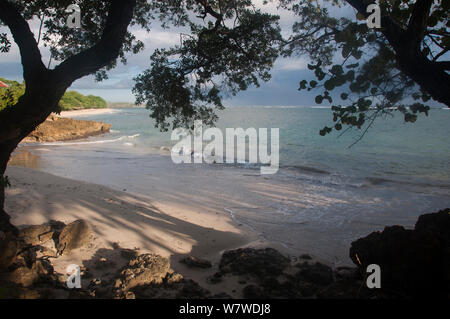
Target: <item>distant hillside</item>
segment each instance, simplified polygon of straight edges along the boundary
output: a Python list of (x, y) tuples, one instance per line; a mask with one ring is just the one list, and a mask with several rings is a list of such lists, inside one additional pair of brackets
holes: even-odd
[(143, 107), (139, 105), (137, 105), (133, 104), (135, 103), (121, 102), (108, 102), (107, 104), (108, 108), (130, 108)]
[[(107, 103), (103, 98), (96, 96), (91, 95), (85, 96), (76, 91), (67, 91), (64, 95), (60, 101), (59, 105), (62, 111), (83, 109), (92, 108), (107, 108)], [(0, 111), (6, 107), (11, 106), (17, 103), (19, 97), (23, 95), (25, 91), (25, 87), (24, 83), (20, 83), (16, 81), (11, 81), (0, 77), (0, 81), (1, 81), (9, 85), (9, 88), (0, 88)]]
[(91, 95), (85, 96), (76, 91), (67, 91), (62, 98), (59, 103), (62, 111), (82, 109), (93, 108), (107, 108), (107, 104), (105, 100), (99, 96), (95, 96)]

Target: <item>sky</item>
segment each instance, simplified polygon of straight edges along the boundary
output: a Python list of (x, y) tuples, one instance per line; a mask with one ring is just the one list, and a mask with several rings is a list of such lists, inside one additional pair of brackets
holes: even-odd
[[(109, 79), (101, 82), (96, 82), (93, 76), (88, 76), (74, 82), (69, 90), (76, 90), (83, 94), (91, 94), (100, 96), (109, 102), (123, 102), (134, 103), (135, 99), (132, 90), (134, 83), (133, 78), (149, 67), (151, 55), (156, 48), (166, 48), (179, 43), (179, 31), (162, 29), (156, 21), (152, 25), (152, 30), (148, 33), (142, 29), (136, 28), (129, 28), (132, 33), (145, 44), (145, 49), (136, 55), (128, 54), (128, 63), (124, 65), (120, 63), (115, 69), (108, 72)], [(310, 80), (314, 77), (311, 71), (307, 69), (308, 60), (304, 57), (293, 57), (288, 59), (280, 57), (276, 62), (271, 72), (272, 76), (271, 80), (267, 82), (262, 82), (259, 88), (251, 87), (246, 91), (238, 93), (238, 95), (224, 99), (224, 106), (308, 106), (317, 105), (314, 101), (315, 96), (321, 92), (318, 90), (309, 92), (303, 91), (298, 91), (299, 82), (304, 79)], [(0, 53), (0, 77), (22, 82), (22, 69), (18, 47), (13, 41), (10, 53)], [(280, 15), (280, 24), (283, 36), (288, 37), (293, 24), (297, 18), (290, 12), (277, 9), (274, 3), (263, 5), (263, 0), (255, 0), (254, 4), (264, 11)], [(331, 14), (355, 18), (355, 10), (346, 5), (344, 8), (331, 8)], [(41, 42), (39, 46), (44, 64), (47, 65), (50, 57), (49, 50)], [(37, 38), (39, 26), (38, 20), (30, 21), (30, 27)], [(0, 32), (9, 32), (6, 27), (0, 27)], [(337, 95), (334, 91), (333, 98)]]

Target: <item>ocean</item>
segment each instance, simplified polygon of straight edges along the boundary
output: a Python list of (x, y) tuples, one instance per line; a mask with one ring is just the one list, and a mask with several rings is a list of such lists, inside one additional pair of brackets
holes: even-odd
[(348, 249), (351, 242), (374, 231), (381, 230), (387, 225), (399, 224), (411, 229), (420, 214), (436, 211), (450, 206), (450, 111), (445, 109), (432, 109), (428, 117), (420, 116), (416, 123), (404, 123), (400, 114), (377, 121), (360, 142), (350, 147), (361, 132), (356, 130), (339, 135), (336, 131), (322, 138), (318, 131), (326, 125), (332, 126), (331, 109), (312, 107), (232, 107), (219, 112), (218, 128), (279, 128), (279, 143), (280, 167), (277, 174), (261, 176), (258, 165), (230, 163), (216, 164), (173, 164), (168, 150), (178, 141), (170, 141), (171, 132), (160, 133), (149, 116), (149, 111), (144, 109), (115, 109), (112, 113), (73, 117), (112, 123), (111, 133), (79, 141), (48, 143), (21, 147), (29, 150), (40, 159), (37, 169), (64, 177), (105, 185), (120, 190), (148, 195), (161, 201), (178, 202), (182, 205), (229, 213), (236, 223), (259, 233), (262, 238), (279, 243), (296, 253), (309, 252), (336, 264), (349, 264)]

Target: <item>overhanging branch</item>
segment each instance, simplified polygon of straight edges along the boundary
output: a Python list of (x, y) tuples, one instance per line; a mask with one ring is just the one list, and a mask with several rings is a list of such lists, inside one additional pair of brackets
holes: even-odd
[(67, 59), (54, 69), (55, 75), (63, 82), (69, 85), (74, 81), (82, 77), (93, 73), (106, 66), (116, 59), (119, 55), (127, 33), (127, 29), (133, 17), (134, 11), (136, 4), (136, 0), (111, 0), (107, 21), (100, 41), (95, 45), (89, 49), (79, 53)]
[(24, 78), (27, 84), (32, 84), (32, 78), (37, 77), (44, 71), (46, 70), (45, 66), (42, 61), (41, 55), (36, 41), (34, 35), (31, 31), (27, 22), (13, 4), (4, 0), (0, 0), (0, 19), (7, 25), (11, 32), (15, 41), (19, 47), (24, 73)]

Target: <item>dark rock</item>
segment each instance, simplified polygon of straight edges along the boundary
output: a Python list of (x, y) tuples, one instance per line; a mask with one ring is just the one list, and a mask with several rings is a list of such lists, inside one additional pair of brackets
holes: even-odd
[(193, 256), (189, 256), (180, 260), (179, 262), (184, 264), (192, 268), (211, 268), (212, 266), (211, 262), (207, 260), (198, 258)]
[(317, 262), (314, 264), (309, 264), (305, 263), (299, 266), (300, 270), (296, 275), (297, 278), (300, 278), (305, 281), (308, 281), (314, 284), (323, 286), (331, 284), (333, 281), (333, 274), (332, 269), (328, 266)]
[(9, 272), (1, 274), (2, 279), (12, 283), (14, 283), (24, 287), (29, 287), (36, 283), (42, 276), (47, 276), (48, 272), (45, 266), (41, 263), (42, 262), (38, 260), (34, 262), (30, 267), (24, 266), (19, 267)]
[(390, 291), (406, 297), (436, 297), (447, 298), (450, 290), (450, 245), (448, 239), (450, 231), (450, 215), (448, 209), (437, 213), (422, 215), (417, 222), (415, 230), (407, 230), (400, 226), (386, 227), (383, 232), (375, 232), (352, 243), (350, 250), (350, 258), (365, 274), (368, 264), (378, 264), (381, 269), (381, 290)]
[(249, 285), (243, 288), (243, 297), (246, 299), (267, 299), (268, 297), (266, 293), (259, 287), (255, 285)]
[(180, 292), (176, 295), (176, 298), (187, 299), (203, 299), (209, 297), (210, 293), (209, 291), (203, 288), (197, 283), (191, 280), (185, 280), (184, 283), (183, 287)]
[(298, 290), (301, 294), (304, 297), (308, 298), (313, 296), (320, 290), (319, 286), (316, 285), (305, 281), (299, 280), (298, 282), (297, 280), (296, 286)]
[(211, 276), (207, 277), (207, 282), (211, 284), (216, 284), (221, 282), (222, 280), (223, 274), (219, 272), (217, 272)]
[(6, 233), (0, 230), (0, 269), (5, 269), (9, 267), (15, 260), (17, 254), (19, 250), (19, 243), (14, 235), (10, 233)]
[(35, 225), (24, 228), (19, 230), (19, 236), (26, 244), (35, 245), (41, 244), (44, 243), (49, 240), (53, 238), (53, 233), (52, 229), (50, 225), (44, 225), (46, 224), (42, 225)]
[(74, 249), (80, 248), (88, 245), (90, 241), (91, 229), (87, 222), (83, 220), (77, 220), (64, 227), (59, 235), (57, 246), (58, 252), (61, 254), (65, 254), (69, 253)]
[(309, 255), (307, 254), (303, 254), (298, 258), (306, 260), (310, 260), (313, 258)]
[(274, 249), (270, 248), (260, 249), (246, 248), (242, 248), (225, 252), (222, 256), (219, 267), (222, 273), (230, 273), (238, 275), (252, 274), (259, 278), (265, 278), (268, 276), (276, 277), (290, 264), (290, 260)]
[(450, 248), (450, 209), (448, 208), (435, 213), (426, 214), (419, 216), (418, 220), (415, 226), (415, 230), (419, 232), (430, 232), (436, 236), (440, 237)]
[(143, 254), (131, 260), (127, 266), (121, 271), (121, 276), (116, 282), (116, 289), (118, 289), (119, 295), (126, 292), (134, 287), (152, 284), (161, 284), (168, 273), (170, 269), (170, 263), (168, 259), (155, 254)]

